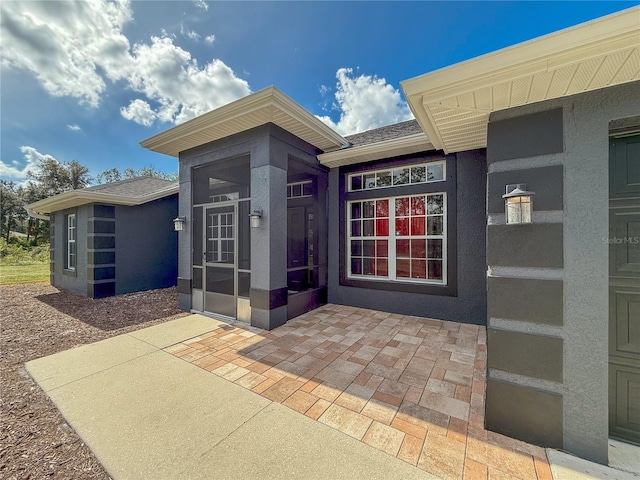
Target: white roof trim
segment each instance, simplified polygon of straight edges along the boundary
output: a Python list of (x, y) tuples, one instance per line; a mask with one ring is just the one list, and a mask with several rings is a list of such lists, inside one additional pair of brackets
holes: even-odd
[(320, 163), (330, 168), (376, 160), (389, 157), (410, 154), (425, 151), (434, 150), (435, 148), (424, 133), (419, 133), (402, 137), (364, 145), (360, 146), (356, 146), (332, 152), (321, 154), (317, 156)]
[(141, 146), (153, 151), (177, 157), (179, 152), (269, 123), (273, 123), (324, 151), (343, 147), (349, 143), (339, 134), (275, 87), (271, 86), (225, 105), (140, 142)]
[(405, 81), (400, 83), (411, 109), (423, 130), (429, 137), (435, 147), (448, 153), (486, 146), (486, 131), (488, 119), (491, 112), (634, 81), (640, 79), (640, 6), (630, 9), (510, 47)]
[(48, 219), (45, 214), (74, 207), (91, 203), (102, 203), (116, 205), (135, 206), (150, 202), (174, 194), (179, 193), (179, 185), (173, 185), (150, 194), (138, 196), (131, 196), (96, 192), (86, 189), (73, 190), (38, 201), (25, 206), (29, 215), (35, 218)]

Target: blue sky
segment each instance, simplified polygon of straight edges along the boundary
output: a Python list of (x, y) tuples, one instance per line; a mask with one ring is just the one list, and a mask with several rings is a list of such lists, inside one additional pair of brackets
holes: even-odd
[(7, 1), (0, 3), (2, 61), (0, 91), (1, 127), (0, 178), (21, 182), (36, 160), (48, 154), (59, 161), (77, 160), (88, 167), (93, 176), (107, 169), (150, 166), (169, 172), (177, 171), (177, 159), (147, 151), (138, 142), (188, 119), (272, 84), (345, 135), (411, 118), (399, 82), (439, 68), (634, 6), (638, 2), (480, 2), (255, 2), (155, 1), (113, 2), (102, 0), (75, 2)]

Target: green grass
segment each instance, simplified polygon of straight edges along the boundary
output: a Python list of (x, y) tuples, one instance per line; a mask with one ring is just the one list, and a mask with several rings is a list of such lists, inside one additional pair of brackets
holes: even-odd
[(39, 263), (12, 265), (0, 264), (0, 285), (18, 284), (27, 283), (49, 283), (50, 267), (49, 261), (45, 263)]

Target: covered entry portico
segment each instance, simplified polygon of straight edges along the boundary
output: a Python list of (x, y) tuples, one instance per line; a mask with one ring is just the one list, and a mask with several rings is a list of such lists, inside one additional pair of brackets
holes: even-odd
[[(144, 147), (180, 158), (180, 215), (186, 218), (186, 228), (179, 233), (179, 268), (178, 287), (182, 309), (250, 322), (252, 326), (270, 330), (309, 310), (326, 303), (327, 265), (326, 205), (327, 169), (318, 163), (318, 153), (336, 150), (348, 144), (346, 140), (275, 88), (269, 87), (160, 134), (141, 143)], [(259, 215), (259, 226), (250, 228), (249, 216), (252, 212)]]

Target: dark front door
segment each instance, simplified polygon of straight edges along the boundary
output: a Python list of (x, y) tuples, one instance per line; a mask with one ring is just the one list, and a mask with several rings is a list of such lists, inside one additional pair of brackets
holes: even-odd
[(610, 254), (609, 267), (609, 402), (610, 436), (640, 445), (640, 135), (612, 138), (610, 148), (610, 213), (609, 220), (610, 232), (608, 240)]

